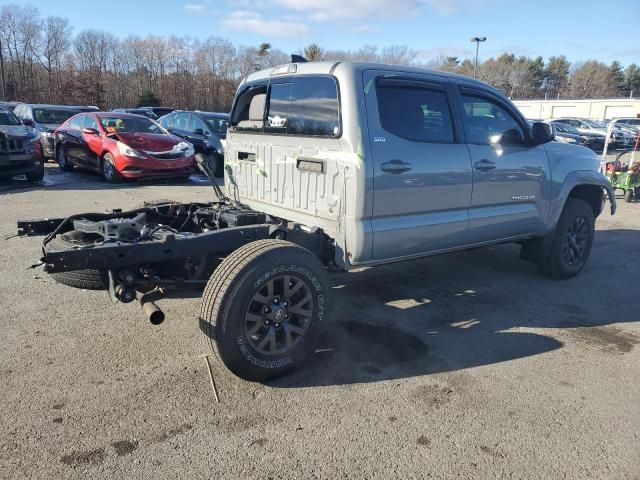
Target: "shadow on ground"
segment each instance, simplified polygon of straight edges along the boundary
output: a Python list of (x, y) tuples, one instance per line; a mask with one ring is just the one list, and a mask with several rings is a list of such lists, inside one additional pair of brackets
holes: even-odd
[[(271, 387), (284, 388), (374, 382), (450, 371), (509, 361), (546, 353), (564, 347), (557, 338), (569, 334), (571, 338), (609, 354), (619, 355), (631, 351), (640, 341), (640, 337), (610, 324), (638, 321), (637, 310), (629, 300), (628, 287), (633, 275), (632, 265), (640, 262), (640, 233), (633, 230), (598, 231), (591, 260), (580, 276), (566, 281), (554, 281), (540, 275), (535, 266), (518, 260), (518, 245), (503, 245), (429, 258), (418, 261), (334, 276), (334, 320), (318, 350), (303, 367), (287, 376), (269, 383)], [(593, 282), (603, 282), (602, 296), (587, 299), (581, 294), (582, 286)], [(560, 329), (560, 333), (541, 334), (540, 329)], [(627, 255), (618, 255), (622, 249)]]

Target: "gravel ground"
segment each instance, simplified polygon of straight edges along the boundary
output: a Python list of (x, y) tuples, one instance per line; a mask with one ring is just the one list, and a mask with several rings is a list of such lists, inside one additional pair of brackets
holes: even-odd
[(0, 478), (432, 478), (639, 479), (640, 475), (640, 303), (636, 288), (640, 258), (640, 204), (621, 204), (617, 216), (601, 215), (591, 259), (580, 277), (559, 283), (542, 277), (533, 265), (518, 260), (518, 247), (509, 244), (335, 276), (335, 324), (327, 344), (334, 350), (317, 354), (302, 371), (267, 385), (249, 383), (230, 376), (212, 361), (222, 403), (215, 403), (202, 355), (209, 352), (196, 320), (199, 304), (198, 296), (160, 301), (168, 319), (157, 328), (147, 323), (137, 305), (112, 305), (104, 292), (76, 290), (57, 284), (40, 271), (27, 268), (39, 258), (40, 237), (14, 238), (16, 219), (53, 216), (118, 207), (129, 208), (151, 199), (205, 200), (213, 194), (203, 178), (194, 177), (187, 183), (131, 184), (107, 187), (91, 174), (63, 174), (49, 164), (44, 185), (34, 187), (19, 181), (0, 184), (0, 306), (0, 386)]

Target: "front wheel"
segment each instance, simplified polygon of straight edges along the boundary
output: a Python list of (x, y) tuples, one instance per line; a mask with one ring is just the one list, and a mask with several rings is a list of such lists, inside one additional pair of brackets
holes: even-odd
[(39, 168), (35, 171), (27, 173), (26, 176), (27, 181), (32, 182), (39, 182), (43, 180), (44, 176), (44, 163), (40, 162), (39, 163)]
[(277, 377), (298, 366), (313, 349), (322, 330), (330, 320), (330, 286), (326, 269), (315, 255), (300, 246), (282, 240), (260, 240), (243, 246), (224, 259), (211, 277), (204, 292), (200, 317), (214, 352), (227, 369), (241, 378), (252, 381), (264, 381)]
[(116, 168), (114, 160), (110, 153), (106, 153), (101, 160), (101, 167), (102, 175), (104, 179), (107, 183), (119, 183), (122, 179), (122, 178)]
[(578, 274), (584, 266), (590, 254), (593, 242), (595, 227), (595, 217), (591, 206), (583, 200), (572, 198), (568, 198), (563, 211), (553, 233), (553, 239), (547, 253), (539, 263), (541, 271), (552, 278), (559, 279), (568, 279)]

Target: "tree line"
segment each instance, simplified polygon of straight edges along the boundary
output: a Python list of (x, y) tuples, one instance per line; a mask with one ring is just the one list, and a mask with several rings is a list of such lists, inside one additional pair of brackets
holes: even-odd
[[(162, 103), (178, 108), (228, 112), (239, 82), (252, 71), (289, 62), (289, 55), (267, 43), (256, 46), (235, 45), (223, 38), (210, 37), (203, 40), (190, 37), (162, 36), (131, 36), (121, 39), (106, 31), (86, 29), (75, 34), (67, 18), (55, 16), (42, 17), (34, 6), (5, 5), (0, 10), (0, 98), (29, 102), (77, 105), (95, 105), (105, 109)], [(624, 68), (617, 60), (608, 65), (595, 60), (577, 64), (571, 64), (565, 56), (553, 56), (545, 61), (542, 57), (531, 58), (507, 53), (495, 58), (489, 58), (478, 65), (477, 76), (515, 99), (621, 97), (640, 94), (640, 68), (634, 63)], [(298, 53), (310, 60), (353, 60), (427, 67), (472, 76), (474, 67), (472, 59), (443, 56), (426, 63), (420, 60), (419, 52), (403, 46), (380, 47), (368, 45), (356, 50), (326, 50), (315, 44), (311, 44)]]

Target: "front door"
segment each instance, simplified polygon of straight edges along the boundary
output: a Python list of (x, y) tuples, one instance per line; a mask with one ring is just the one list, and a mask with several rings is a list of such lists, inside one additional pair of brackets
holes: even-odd
[[(469, 242), (474, 243), (506, 239), (543, 232), (548, 218), (551, 181), (548, 157), (543, 145), (531, 146), (529, 139), (529, 130), (523, 119), (515, 112), (509, 103), (484, 90), (462, 87), (460, 91), (467, 141), (473, 164), (473, 192), (469, 220)], [(511, 140), (496, 144), (495, 139), (506, 132)]]
[(471, 162), (468, 149), (462, 140), (460, 125), (454, 114), (451, 85), (446, 78), (424, 74), (398, 74), (388, 75), (383, 71), (365, 71), (363, 75), (370, 145), (373, 156), (374, 172), (374, 198), (371, 224), (373, 232), (373, 260), (397, 258), (423, 254), (461, 245), (465, 242), (472, 186)]

